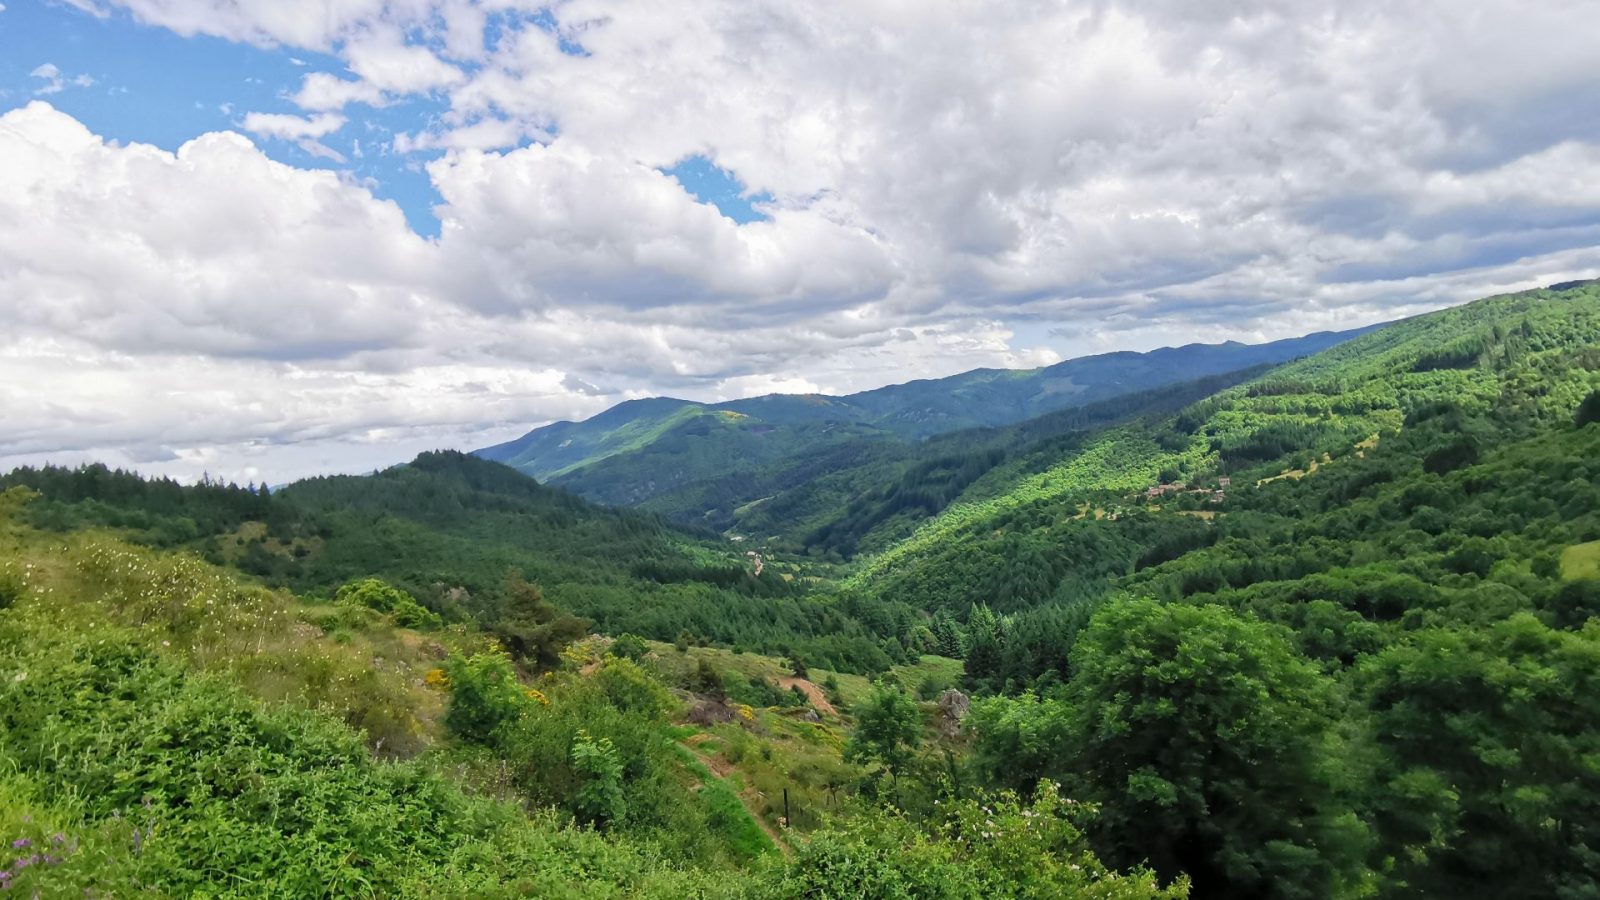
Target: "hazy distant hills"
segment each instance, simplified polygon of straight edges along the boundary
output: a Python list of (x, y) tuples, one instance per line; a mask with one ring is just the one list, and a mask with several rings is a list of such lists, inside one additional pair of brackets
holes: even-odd
[[(484, 458), (506, 463), (542, 481), (559, 484), (601, 503), (635, 506), (667, 493), (680, 493), (707, 479), (720, 480), (822, 454), (851, 457), (864, 445), (910, 442), (961, 429), (1010, 425), (1042, 415), (1201, 378), (1312, 355), (1371, 329), (1341, 332), (1325, 332), (1263, 344), (1194, 344), (1142, 353), (1120, 352), (1084, 357), (1032, 370), (979, 369), (941, 379), (912, 381), (845, 396), (775, 394), (710, 405), (664, 397), (625, 402), (582, 422), (559, 422), (537, 428), (516, 440), (477, 451)], [(695, 511), (693, 502), (663, 511), (674, 514)]]

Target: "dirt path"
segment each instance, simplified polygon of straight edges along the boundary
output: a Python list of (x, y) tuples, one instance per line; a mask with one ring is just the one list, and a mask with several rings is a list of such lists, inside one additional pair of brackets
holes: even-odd
[(791, 856), (793, 851), (782, 833), (768, 823), (758, 810), (759, 796), (753, 787), (748, 787), (737, 795), (758, 826), (774, 843), (785, 857)]
[(729, 762), (718, 754), (707, 755), (699, 754), (701, 760), (712, 772), (717, 778), (726, 779), (735, 769), (733, 764)]
[[(762, 799), (753, 786), (747, 786), (741, 791), (737, 791), (736, 795), (758, 827), (766, 834), (785, 857), (792, 855), (792, 849), (782, 833), (765, 819), (760, 810)], [(700, 733), (691, 736), (683, 742), (692, 749), (696, 758), (705, 765), (716, 778), (726, 780), (735, 770), (735, 766), (717, 753), (702, 753), (699, 748), (711, 735)], [(698, 782), (690, 789), (699, 789)]]
[(824, 691), (815, 684), (806, 679), (790, 676), (785, 676), (778, 679), (779, 686), (786, 690), (792, 687), (797, 687), (805, 694), (813, 707), (820, 713), (838, 717), (838, 712), (828, 700)]

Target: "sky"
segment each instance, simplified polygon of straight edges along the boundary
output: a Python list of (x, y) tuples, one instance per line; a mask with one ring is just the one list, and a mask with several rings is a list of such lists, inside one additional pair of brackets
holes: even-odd
[(778, 391), (842, 393), (984, 366), (1030, 367), (1097, 352), (1227, 340), (1253, 342), (1392, 319), (1505, 291), (1600, 275), (1600, 0), (1377, 2), (1105, 0), (987, 3), (934, 0), (568, 0), (4, 0), (0, 5), (0, 466), (96, 460), (164, 475), (278, 483), (317, 473), (373, 470), (434, 447), (477, 448), (643, 395), (718, 400)]

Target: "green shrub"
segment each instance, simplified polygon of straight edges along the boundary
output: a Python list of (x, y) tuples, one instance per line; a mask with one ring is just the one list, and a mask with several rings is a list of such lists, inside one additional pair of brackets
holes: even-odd
[(636, 712), (653, 718), (661, 716), (674, 707), (676, 702), (668, 689), (637, 664), (628, 659), (614, 658), (607, 661), (592, 674), (592, 679), (600, 688), (609, 702), (618, 709), (629, 712)]
[(415, 606), (415, 600), (406, 592), (389, 584), (381, 579), (373, 577), (367, 577), (349, 582), (337, 589), (334, 596), (335, 602), (368, 608), (381, 612), (391, 612), (400, 604), (409, 603)]
[(609, 652), (616, 657), (637, 661), (641, 659), (650, 651), (643, 638), (633, 634), (623, 634), (614, 639), (609, 648)]
[(715, 699), (724, 699), (726, 695), (726, 688), (722, 675), (708, 658), (702, 657), (697, 660), (695, 670), (690, 674), (689, 686), (692, 691), (710, 696)]
[(724, 680), (728, 698), (738, 703), (755, 707), (801, 707), (807, 705), (809, 699), (796, 688), (784, 689), (775, 681), (757, 676), (747, 679), (736, 673), (729, 673)]
[(490, 650), (470, 656), (453, 656), (444, 667), (450, 683), (450, 698), (445, 723), (451, 733), (463, 739), (483, 743), (491, 742), (500, 726), (514, 718), (526, 708), (528, 700), (518, 682), (509, 658), (502, 652)]
[(1588, 395), (1575, 411), (1574, 420), (1576, 427), (1581, 428), (1591, 423), (1600, 422), (1600, 390), (1595, 390)]
[(6, 888), (19, 896), (432, 898), (437, 897), (746, 897), (754, 885), (744, 872), (700, 873), (665, 861), (659, 848), (563, 827), (553, 813), (471, 797), (418, 765), (377, 762), (356, 733), (321, 714), (253, 701), (220, 677), (197, 674), (140, 646), (139, 635), (107, 628), (42, 640), (54, 628), (46, 618), (23, 624), (8, 610), (0, 621), (0, 754), (0, 838), (8, 850)]
[(944, 837), (938, 840), (899, 816), (878, 810), (866, 811), (839, 827), (820, 832), (798, 847), (793, 864), (777, 876), (777, 895), (867, 898), (935, 897), (968, 899), (1094, 897), (1106, 900), (1177, 900), (1187, 895), (1187, 883), (1182, 879), (1163, 889), (1149, 871), (1120, 875), (1109, 872), (1090, 851), (1073, 814), (1085, 819), (1092, 810), (1061, 798), (1053, 784), (1042, 782), (1031, 803), (1022, 803), (1013, 793), (950, 801), (929, 830)]
[(417, 630), (430, 630), (442, 627), (442, 618), (436, 613), (423, 607), (408, 596), (405, 599), (396, 603), (391, 614), (396, 625)]
[(919, 699), (925, 701), (935, 700), (941, 693), (955, 685), (951, 678), (935, 674), (931, 674), (924, 677), (917, 685), (916, 692)]
[(621, 822), (626, 817), (627, 807), (622, 787), (623, 771), (621, 758), (609, 738), (594, 739), (585, 731), (580, 730), (571, 750), (573, 766), (581, 778), (575, 801), (576, 809), (583, 820), (602, 827)]

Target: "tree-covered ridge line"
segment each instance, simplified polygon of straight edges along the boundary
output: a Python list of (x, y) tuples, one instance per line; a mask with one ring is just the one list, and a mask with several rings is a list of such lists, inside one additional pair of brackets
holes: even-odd
[(799, 479), (819, 474), (813, 464), (832, 457), (835, 464), (869, 463), (878, 453), (894, 456), (930, 437), (961, 430), (1004, 427), (1062, 411), (1262, 365), (1273, 365), (1332, 346), (1368, 329), (1316, 334), (1259, 345), (1190, 345), (1142, 353), (1120, 352), (1074, 359), (1036, 370), (978, 370), (940, 379), (916, 381), (843, 396), (777, 394), (704, 405), (665, 397), (627, 401), (582, 422), (560, 422), (538, 428), (518, 439), (476, 452), (609, 505), (649, 505), (677, 519), (728, 528), (734, 509), (794, 486)]
[[(1266, 365), (1186, 381), (1051, 413), (1010, 426), (964, 430), (935, 436), (915, 445), (881, 443), (836, 462), (808, 457), (794, 469), (769, 470), (770, 481), (758, 481), (762, 492), (773, 494), (747, 510), (736, 510), (733, 529), (767, 537), (769, 543), (817, 558), (841, 561), (894, 544), (960, 497), (979, 495), (991, 485), (1005, 485), (1020, 474), (1042, 470), (1075, 453), (1098, 431), (1138, 420), (1160, 420), (1190, 404), (1272, 368)], [(655, 500), (640, 507), (670, 513), (674, 509)]]

